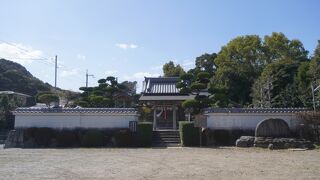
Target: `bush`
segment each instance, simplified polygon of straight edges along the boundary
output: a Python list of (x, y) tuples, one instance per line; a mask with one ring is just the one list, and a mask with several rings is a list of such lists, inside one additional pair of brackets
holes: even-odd
[(100, 147), (104, 145), (105, 143), (104, 139), (104, 135), (101, 131), (97, 130), (87, 130), (89, 131), (85, 132), (81, 139), (81, 145), (85, 147)]
[(215, 142), (216, 145), (224, 145), (224, 146), (228, 145), (232, 145), (234, 143), (230, 142), (232, 141), (231, 136), (231, 134), (229, 130), (214, 130), (213, 133), (213, 138)]
[(114, 142), (115, 146), (122, 147), (128, 147), (132, 145), (133, 139), (131, 134), (129, 130), (125, 129), (123, 130), (119, 130), (119, 131), (115, 133), (114, 138)]
[(254, 131), (252, 130), (207, 130), (207, 141), (208, 145), (211, 145), (213, 143), (208, 143), (208, 142), (213, 140), (215, 145), (232, 146), (234, 146), (237, 139), (241, 137), (242, 136), (254, 136)]
[(24, 141), (30, 140), (34, 140), (35, 134), (35, 133), (38, 128), (33, 127), (25, 129), (24, 129), (23, 133), (24, 131)]
[(182, 103), (182, 107), (185, 108), (193, 108), (199, 106), (199, 102), (197, 100), (191, 99), (190, 100), (186, 100)]
[(57, 135), (57, 146), (60, 147), (72, 147), (79, 144), (78, 141), (77, 134), (76, 136), (76, 131), (72, 130), (61, 130)]
[(50, 146), (52, 141), (55, 137), (55, 135), (56, 135), (54, 130), (50, 128), (36, 128), (35, 132), (34, 133), (34, 140), (37, 146), (42, 147), (48, 147)]
[(185, 121), (180, 121), (179, 124), (179, 129), (181, 140), (183, 146), (198, 146), (199, 144), (199, 128), (194, 127), (194, 123), (193, 122)]
[(140, 122), (137, 124), (137, 128), (136, 141), (138, 146), (150, 146), (152, 142), (152, 136), (153, 130), (152, 123), (148, 122)]

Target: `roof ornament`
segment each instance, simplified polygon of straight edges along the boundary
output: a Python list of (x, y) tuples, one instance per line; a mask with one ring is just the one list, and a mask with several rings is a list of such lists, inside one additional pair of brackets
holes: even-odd
[(147, 91), (150, 92), (151, 91), (150, 84), (150, 79), (148, 79), (146, 87)]

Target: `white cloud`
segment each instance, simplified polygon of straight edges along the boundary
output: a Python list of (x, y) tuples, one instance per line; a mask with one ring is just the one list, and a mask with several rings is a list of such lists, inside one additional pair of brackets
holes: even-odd
[(161, 75), (158, 73), (142, 72), (137, 72), (131, 75), (128, 75), (126, 74), (121, 77), (122, 80), (127, 81), (137, 81), (138, 83), (142, 82), (143, 79), (144, 81), (144, 77), (158, 77)]
[(131, 75), (125, 75), (120, 79), (123, 81), (137, 81), (137, 91), (139, 92), (141, 90), (142, 86), (142, 82), (144, 79), (144, 77), (158, 77), (161, 75), (158, 73), (142, 72), (137, 72)]
[(79, 75), (79, 69), (75, 68), (75, 69), (66, 70), (62, 70), (60, 74), (59, 72), (59, 76), (62, 77), (66, 77)]
[(191, 60), (183, 60), (182, 64), (180, 65), (186, 70), (190, 69), (194, 66), (195, 62)]
[(157, 73), (142, 72), (138, 72), (133, 74), (133, 78), (138, 79), (144, 79), (144, 77), (157, 77), (161, 75)]
[(119, 71), (115, 70), (109, 70), (104, 73), (107, 75), (113, 75), (117, 73)]
[(158, 65), (160, 66), (151, 67), (152, 70), (162, 70), (163, 66), (164, 65)]
[(77, 58), (83, 61), (87, 60), (86, 59), (86, 56), (81, 54), (77, 54)]
[(0, 43), (0, 58), (3, 58), (14, 61), (23, 65), (30, 64), (35, 59), (42, 59), (41, 56), (43, 55), (42, 51), (34, 49), (32, 47), (24, 45), (20, 43), (9, 43), (11, 44), (5, 43)]
[(134, 49), (138, 48), (138, 45), (134, 44), (124, 43), (119, 43), (115, 45), (117, 46), (116, 47), (123, 49)]

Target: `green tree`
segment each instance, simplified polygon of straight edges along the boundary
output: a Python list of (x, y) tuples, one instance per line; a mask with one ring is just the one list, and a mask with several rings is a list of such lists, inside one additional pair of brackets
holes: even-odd
[(59, 101), (59, 96), (56, 95), (51, 93), (47, 93), (49, 94), (43, 94), (39, 95), (37, 99), (38, 99), (38, 102), (45, 103), (49, 108), (52, 103), (60, 102)]
[(117, 78), (116, 78), (112, 76), (109, 76), (104, 79), (99, 79), (98, 82), (98, 86), (94, 87), (81, 87), (79, 89), (84, 92), (80, 94), (81, 97), (76, 101), (75, 100), (75, 104), (80, 106), (83, 107), (117, 107), (121, 105), (123, 101), (134, 101), (134, 97), (136, 93), (136, 82), (124, 81), (126, 82), (118, 83)]
[(203, 71), (209, 73), (211, 77), (215, 74), (216, 67), (215, 62), (215, 60), (217, 56), (218, 55), (215, 53), (210, 54), (206, 53), (196, 58), (195, 63), (196, 66), (195, 69), (197, 73)]
[[(299, 97), (302, 102), (303, 102), (304, 106), (311, 107), (312, 107), (312, 100), (311, 85), (316, 86), (320, 85), (320, 41), (318, 41), (318, 44), (310, 61), (302, 62), (298, 70), (297, 77), (296, 81), (297, 80), (296, 84), (298, 85), (299, 93)], [(320, 92), (316, 93), (316, 101), (320, 100)]]
[(178, 77), (186, 73), (185, 72), (184, 70), (179, 64), (175, 65), (174, 62), (170, 61), (169, 62), (163, 65), (163, 72), (165, 77)]
[(208, 83), (210, 82), (210, 74), (207, 72), (200, 72), (194, 76), (194, 74), (189, 74), (191, 73), (181, 75), (179, 80), (177, 83), (177, 88), (181, 90), (179, 91), (182, 93), (195, 95), (195, 98), (190, 100), (186, 100), (182, 103), (182, 107), (186, 109), (187, 112), (197, 114), (204, 108), (209, 107), (210, 103), (208, 96), (209, 95), (205, 92), (208, 87)]
[[(263, 49), (261, 40), (258, 36), (254, 35), (250, 35), (246, 36), (241, 36), (236, 38), (232, 40), (225, 46), (223, 46), (217, 57), (215, 61), (217, 68), (214, 78), (213, 84), (211, 86), (211, 92), (219, 94), (213, 94), (213, 98), (214, 104), (219, 105), (230, 106), (225, 103), (230, 103), (234, 106), (243, 106), (247, 105), (251, 103), (251, 99), (250, 94), (252, 85), (254, 81), (259, 75), (265, 64), (263, 56)], [(227, 96), (222, 96), (221, 92), (227, 93)]]
[[(308, 61), (308, 51), (305, 50), (302, 43), (298, 40), (290, 40), (282, 33), (272, 33), (272, 35), (264, 37), (263, 43), (260, 38), (254, 35), (238, 37), (232, 40), (225, 46), (221, 50), (215, 60), (217, 68), (214, 78), (213, 84), (211, 86), (212, 93), (219, 93), (217, 94), (213, 94), (213, 101), (217, 101), (216, 105), (223, 105), (230, 104), (227, 106), (249, 106), (252, 104), (262, 106), (267, 106), (296, 105), (300, 101), (296, 100), (290, 104), (288, 99), (290, 95), (299, 94), (297, 87), (300, 85), (295, 81), (297, 70), (301, 63)], [(289, 86), (281, 86), (281, 88), (274, 86), (273, 88), (273, 82), (282, 82)], [(286, 76), (291, 77), (290, 81), (281, 81), (287, 78)], [(227, 96), (223, 96), (221, 92), (227, 93)], [(274, 88), (278, 90), (271, 91), (270, 89)], [(288, 94), (284, 91), (289, 91), (292, 92)], [(277, 69), (278, 71), (271, 70), (273, 68)], [(284, 67), (283, 64), (288, 65), (288, 67)], [(275, 102), (270, 102), (272, 98)], [(269, 94), (272, 92), (274, 97)], [(264, 71), (264, 75), (260, 74)], [(275, 62), (282, 61), (279, 63)], [(274, 64), (270, 66), (269, 64)], [(278, 103), (277, 105), (273, 103)], [(271, 72), (276, 74), (269, 73)]]
[(314, 55), (312, 56), (309, 69), (308, 74), (310, 77), (313, 83), (318, 84), (320, 84), (320, 40), (318, 40), (318, 43), (316, 48), (314, 52)]
[(253, 102), (254, 106), (259, 107), (297, 107), (301, 106), (301, 102), (298, 97), (298, 90), (297, 85), (295, 82), (296, 75), (300, 64), (291, 60), (278, 60), (266, 66), (261, 75), (257, 80), (254, 85), (252, 90)]
[(271, 36), (265, 36), (263, 45), (266, 63), (271, 63), (275, 61), (280, 60), (286, 59), (288, 60), (299, 61), (299, 62), (307, 60), (308, 51), (305, 50), (302, 43), (298, 40), (290, 40), (282, 33), (273, 32)]
[(5, 129), (13, 129), (14, 127), (14, 116), (12, 113), (13, 110), (23, 105), (23, 102), (18, 98), (16, 96), (0, 95), (0, 130)]

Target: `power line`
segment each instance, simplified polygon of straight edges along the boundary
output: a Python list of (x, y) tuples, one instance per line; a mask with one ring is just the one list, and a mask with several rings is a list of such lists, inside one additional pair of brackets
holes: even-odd
[(42, 61), (40, 60), (45, 60), (47, 59), (39, 58), (24, 58), (10, 57), (2, 57), (0, 58), (9, 59), (13, 59), (26, 60), (33, 60), (38, 61), (36, 60)]
[[(27, 60), (40, 60), (38, 61), (44, 60), (44, 61), (49, 63), (53, 65), (55, 65), (55, 62), (51, 61), (53, 58), (48, 58), (41, 56), (37, 56), (40, 58), (31, 58), (33, 57), (27, 58), (5, 58), (8, 59), (12, 59)], [(25, 49), (18, 46), (14, 44), (0, 39), (0, 41), (1, 41), (9, 45), (16, 47), (16, 48), (21, 50), (27, 53), (31, 53), (30, 52), (30, 50)], [(61, 64), (56, 67), (61, 68), (63, 68), (71, 70), (73, 69), (65, 66), (66, 65), (61, 65)], [(82, 70), (78, 70), (80, 71), (84, 74), (86, 74), (86, 72)], [(25, 54), (27, 55), (29, 54)]]
[[(33, 57), (27, 58), (29, 57), (23, 58), (15, 57), (17, 58), (11, 57), (10, 58), (6, 57), (5, 59), (9, 59), (24, 60), (35, 60), (36, 62), (40, 62), (50, 66), (54, 65), (55, 67), (55, 87), (56, 89), (57, 81), (57, 70), (58, 68), (62, 68), (68, 70), (74, 70), (74, 68), (70, 68), (64, 65), (58, 65), (57, 56), (55, 56), (55, 59), (53, 63), (52, 59), (53, 61), (53, 58), (49, 58), (41, 56), (38, 56), (34, 58)], [(0, 41), (1, 41), (8, 45), (12, 46), (16, 48), (22, 53), (23, 53), (27, 56), (29, 56), (31, 55), (26, 53), (30, 53), (30, 50), (23, 48), (13, 43), (8, 42), (0, 39)], [(82, 73), (87, 75), (87, 72), (86, 72), (82, 70), (76, 70)], [(86, 86), (88, 83), (89, 82), (86, 82)], [(68, 77), (66, 78), (70, 78), (72, 77)], [(89, 76), (91, 76), (90, 74)]]
[[(13, 43), (8, 42), (0, 39), (0, 41), (1, 41), (7, 44), (8, 45), (12, 46), (27, 53), (30, 53), (30, 50), (23, 48)], [(51, 59), (44, 57), (40, 56), (36, 56), (42, 59), (49, 60)]]
[[(15, 57), (7, 58), (4, 59), (10, 59), (25, 60), (37, 60), (52, 64), (53, 64), (53, 63), (50, 58), (42, 57), (43, 56), (38, 56), (35, 58), (32, 57), (28, 58), (22, 58), (18, 57), (14, 58)], [(24, 51), (25, 55), (29, 56), (31, 55), (26, 53), (30, 53), (30, 50), (20, 47), (18, 45), (5, 41), (0, 39), (0, 41), (4, 42), (6, 44), (16, 48), (17, 48), (22, 54)], [(23, 52), (21, 52), (22, 50)]]

